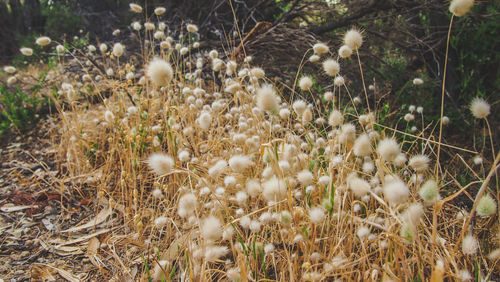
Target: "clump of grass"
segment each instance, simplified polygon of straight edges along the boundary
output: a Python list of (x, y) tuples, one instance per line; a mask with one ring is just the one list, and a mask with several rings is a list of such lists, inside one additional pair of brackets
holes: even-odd
[[(380, 123), (379, 109), (369, 106), (368, 92), (364, 86), (365, 99), (353, 97), (342, 76), (340, 66), (355, 52), (357, 56), (363, 83), (363, 72), (358, 50), (365, 47), (362, 33), (355, 29), (346, 32), (343, 45), (333, 54), (325, 43), (314, 44), (315, 62), (327, 57), (321, 64), (334, 83), (330, 92), (318, 93), (310, 76), (298, 72), (296, 82), (301, 90), (291, 102), (284, 99), (284, 89), (296, 89), (291, 85), (278, 84), (265, 76), (265, 68), (251, 65), (250, 59), (240, 62), (224, 59), (216, 49), (207, 53), (199, 48), (196, 24), (191, 24), (175, 39), (161, 28), (161, 11), (159, 7), (144, 30), (135, 24), (134, 31), (144, 41), (142, 62), (128, 55), (125, 46), (115, 41), (112, 52), (100, 47), (101, 54), (72, 55), (81, 63), (85, 74), (64, 73), (64, 84), (58, 84), (71, 110), (61, 110), (61, 125), (58, 161), (70, 178), (98, 172), (101, 178), (92, 184), (97, 200), (107, 202), (118, 211), (129, 236), (138, 242), (139, 248), (112, 268), (118, 273), (134, 263), (133, 258), (144, 256), (146, 268), (139, 274), (142, 278), (208, 280), (227, 278), (231, 281), (272, 279), (286, 281), (294, 279), (314, 280), (413, 279), (466, 277), (471, 272), (480, 269), (485, 277), (491, 275), (495, 261), (486, 259), (474, 224), (491, 225), (496, 213), (496, 198), (483, 196), (476, 209), (481, 218), (473, 221), (474, 212), (459, 218), (452, 200), (460, 195), (470, 195), (470, 189), (477, 181), (461, 185), (453, 175), (433, 172), (429, 165), (437, 158), (437, 147), (449, 148), (461, 160), (477, 156), (477, 152), (436, 142), (435, 132), (426, 124), (417, 124), (415, 114), (423, 115), (422, 106), (412, 106), (409, 113), (400, 113), (406, 123), (415, 129), (408, 133)], [(88, 106), (82, 97), (89, 89), (97, 96), (106, 88), (111, 94), (99, 106)], [(471, 107), (476, 117), (485, 119), (491, 108), (480, 100), (475, 100)], [(142, 7), (131, 3), (132, 12), (142, 15)], [(492, 171), (499, 165), (497, 158), (490, 160)], [(482, 186), (487, 186), (494, 172), (490, 173)], [(425, 82), (417, 78), (412, 83), (419, 85)], [(310, 96), (325, 98), (318, 101)]]

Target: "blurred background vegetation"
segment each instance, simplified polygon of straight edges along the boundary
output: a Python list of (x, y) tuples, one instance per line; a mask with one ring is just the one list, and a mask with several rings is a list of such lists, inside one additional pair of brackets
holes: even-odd
[[(181, 23), (191, 22), (199, 25), (202, 48), (207, 50), (221, 46), (234, 47), (239, 44), (239, 36), (232, 36), (237, 26), (243, 36), (250, 34), (244, 44), (255, 58), (256, 64), (264, 65), (270, 76), (279, 75), (285, 78), (293, 78), (305, 50), (296, 47), (322, 41), (328, 43), (333, 52), (340, 46), (342, 35), (348, 28), (354, 26), (362, 29), (366, 41), (360, 52), (367, 82), (376, 86), (372, 101), (389, 114), (413, 104), (424, 106), (427, 120), (435, 120), (439, 117), (440, 101), (440, 92), (445, 56), (446, 36), (451, 15), (448, 11), (449, 2), (445, 0), (334, 0), (190, 0), (148, 1), (135, 1), (145, 8), (146, 15), (152, 15), (154, 7), (163, 6), (168, 10), (163, 18), (169, 27), (168, 33), (175, 36)], [(34, 39), (42, 34), (81, 47), (97, 42), (126, 42), (128, 48), (139, 40), (133, 37), (133, 33), (125, 32), (118, 38), (113, 38), (111, 34), (114, 29), (130, 29), (130, 23), (141, 18), (129, 12), (129, 1), (111, 0), (52, 0), (0, 0), (0, 65), (13, 64), (19, 67), (29, 63), (25, 57), (19, 56), (19, 46), (34, 47)], [(484, 97), (493, 104), (493, 109), (498, 108), (500, 93), (500, 47), (500, 1), (476, 1), (473, 11), (464, 17), (455, 18), (451, 35), (446, 88), (445, 113), (451, 120), (450, 126), (446, 129), (453, 139), (459, 139), (465, 142), (475, 128), (474, 121), (467, 107), (473, 97), (478, 96)], [(359, 94), (362, 88), (357, 63), (341, 65), (349, 87)], [(498, 143), (500, 129), (498, 113), (493, 113), (492, 124)], [(318, 65), (307, 63), (303, 70), (307, 73), (320, 73)], [(414, 87), (411, 82), (416, 77), (424, 78), (425, 84), (421, 87)], [(332, 83), (319, 74), (314, 78), (320, 86)], [(266, 22), (264, 29), (250, 32), (260, 22)], [(42, 54), (31, 57), (38, 61), (45, 59)]]

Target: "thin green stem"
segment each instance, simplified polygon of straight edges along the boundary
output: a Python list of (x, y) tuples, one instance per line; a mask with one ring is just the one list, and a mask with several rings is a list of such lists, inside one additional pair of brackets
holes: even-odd
[(358, 59), (358, 63), (360, 70), (361, 77), (362, 79), (362, 83), (365, 95), (368, 111), (369, 112), (370, 112), (370, 108), (368, 98), (364, 76), (359, 54), (358, 49), (356, 49), (357, 59)]
[(438, 143), (437, 156), (436, 162), (435, 173), (436, 179), (438, 179), (439, 170), (440, 166), (439, 164), (440, 158), (440, 152), (442, 137), (443, 122), (444, 108), (445, 86), (447, 68), (448, 56), (450, 39), (453, 20), (454, 19), (454, 15), (452, 15), (449, 26), (447, 37), (446, 50), (445, 57), (445, 61), (443, 73), (442, 89), (441, 98), (441, 103), (440, 122), (440, 126)]

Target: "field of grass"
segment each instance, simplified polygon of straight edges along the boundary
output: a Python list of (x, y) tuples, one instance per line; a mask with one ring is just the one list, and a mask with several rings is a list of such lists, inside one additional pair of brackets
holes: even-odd
[[(33, 71), (4, 68), (6, 84), (1, 90), (11, 100), (2, 100), (4, 128), (18, 127), (14, 121), (32, 118), (32, 105), (53, 110), (50, 134), (54, 182), (43, 189), (46, 194), (57, 193), (60, 226), (38, 241), (48, 252), (66, 260), (57, 264), (30, 262), (30, 277), (36, 281), (59, 277), (67, 280), (162, 281), (362, 281), (486, 281), (499, 279), (500, 233), (498, 222), (498, 181), (496, 175), (500, 160), (488, 119), (499, 101), (470, 100), (470, 109), (483, 133), (480, 138), (484, 148), (461, 148), (445, 143), (444, 128), (449, 123), (444, 106), (446, 98), (444, 86), (440, 94), (442, 114), (437, 121), (425, 122), (426, 109), (414, 104), (393, 114), (373, 101), (379, 85), (367, 83), (359, 53), (366, 45), (363, 32), (353, 27), (331, 42), (342, 42), (337, 47), (319, 42), (304, 52), (303, 64), (297, 66), (296, 80), (289, 84), (266, 76), (266, 66), (252, 65), (252, 53), (234, 57), (230, 51), (201, 49), (195, 24), (182, 24), (179, 34), (169, 34), (162, 21), (162, 9), (158, 8), (144, 21), (131, 23), (131, 32), (142, 39), (139, 50), (131, 50), (117, 41), (74, 49), (55, 39), (40, 36), (36, 43), (53, 55), (49, 68), (34, 75)], [(454, 18), (466, 15), (474, 1), (455, 0), (450, 3), (452, 33)], [(88, 202), (88, 217), (77, 222), (63, 215), (75, 209), (74, 200)], [(358, 77), (342, 77), (343, 66), (349, 63), (360, 69)], [(317, 64), (323, 72), (314, 75), (300, 72), (304, 64)], [(37, 86), (38, 101), (30, 100), (20, 94), (29, 87)], [(425, 87), (425, 79), (417, 77), (403, 87)], [(347, 85), (352, 82), (362, 85), (361, 92), (353, 93)], [(315, 76), (328, 77), (329, 85), (317, 85)], [(9, 239), (5, 228), (0, 230), (0, 246)], [(131, 13), (142, 14), (142, 7), (131, 3)], [(8, 208), (9, 198), (0, 202), (4, 214)], [(397, 116), (393, 124), (384, 124), (388, 115)], [(15, 107), (16, 103), (30, 110), (20, 111)], [(5, 277), (16, 278), (12, 272), (5, 271)]]

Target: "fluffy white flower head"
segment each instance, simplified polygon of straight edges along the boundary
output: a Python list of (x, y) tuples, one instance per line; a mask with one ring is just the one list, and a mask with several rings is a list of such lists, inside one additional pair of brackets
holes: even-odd
[(308, 170), (306, 169), (301, 171), (297, 174), (297, 178), (301, 185), (305, 187), (306, 186), (310, 185), (313, 181), (313, 174)]
[(358, 137), (354, 143), (353, 150), (354, 154), (357, 156), (368, 156), (371, 152), (371, 144), (369, 136), (367, 134), (363, 134)]
[(356, 176), (350, 176), (348, 180), (348, 186), (357, 197), (360, 198), (364, 196), (370, 192), (370, 185), (367, 181), (360, 178)]
[(414, 78), (413, 80), (413, 84), (417, 86), (418, 85), (422, 85), (424, 81), (420, 78)]
[(103, 53), (104, 53), (108, 50), (108, 46), (104, 43), (101, 43), (99, 47), (100, 51)]
[(284, 181), (275, 176), (270, 179), (262, 184), (263, 189), (262, 194), (265, 200), (269, 202), (274, 201), (279, 201), (285, 198), (287, 190), (287, 188)]
[(174, 161), (171, 157), (164, 153), (153, 153), (148, 159), (148, 163), (150, 168), (158, 175), (161, 176), (169, 173), (172, 169), (174, 165)]
[(165, 216), (161, 216), (157, 218), (154, 221), (155, 226), (156, 228), (160, 228), (166, 225), (167, 221), (167, 218)]
[(208, 217), (204, 219), (201, 225), (200, 229), (202, 237), (207, 240), (214, 241), (215, 241), (221, 238), (223, 230), (222, 226), (222, 222), (217, 217), (213, 216), (208, 216)]
[(6, 66), (2, 69), (7, 73), (12, 74), (16, 72), (16, 68), (12, 66)]
[(160, 58), (155, 58), (148, 64), (147, 71), (147, 75), (152, 81), (156, 86), (166, 86), (172, 80), (173, 76), (173, 72), (172, 68), (169, 63), (164, 60)]
[(299, 86), (301, 90), (306, 91), (312, 88), (313, 83), (310, 77), (306, 76), (303, 76), (299, 81)]
[(347, 31), (345, 35), (344, 36), (344, 44), (350, 47), (351, 49), (356, 50), (360, 48), (363, 42), (363, 39), (361, 34), (358, 30), (354, 29), (350, 29), (352, 30)]
[(133, 11), (135, 13), (141, 13), (142, 11), (142, 7), (139, 5), (134, 3), (130, 3), (129, 6), (131, 11)]
[(473, 6), (474, 4), (474, 0), (452, 0), (449, 7), (449, 11), (455, 15), (455, 16), (460, 17), (468, 13)]
[(124, 49), (124, 46), (120, 43), (115, 43), (113, 47), (113, 55), (117, 57), (119, 57), (123, 55), (125, 47)]
[(234, 172), (238, 172), (242, 173), (243, 172), (254, 163), (252, 161), (248, 156), (240, 155), (235, 155), (229, 159), (229, 165)]
[(218, 260), (229, 252), (229, 249), (225, 246), (207, 246), (204, 253), (205, 260), (209, 262), (213, 262), (217, 260)]
[(463, 238), (462, 245), (462, 252), (466, 255), (472, 255), (476, 253), (479, 247), (479, 244), (476, 238), (471, 235), (467, 235), (467, 236)]
[(320, 56), (329, 52), (329, 48), (326, 44), (322, 43), (317, 43), (313, 46), (313, 50), (315, 54)]
[(181, 150), (180, 152), (179, 150), (178, 157), (179, 161), (183, 162), (183, 163), (188, 161), (190, 157), (190, 156), (189, 152), (185, 150)]
[(345, 79), (343, 78), (344, 77), (339, 75), (335, 77), (334, 81), (334, 85), (338, 87), (339, 87), (345, 84)]
[(378, 154), (379, 153), (383, 160), (388, 161), (394, 161), (396, 158), (400, 153), (400, 149), (399, 145), (395, 139), (389, 138), (385, 138), (379, 142), (377, 149)]
[(418, 193), (422, 198), (426, 204), (432, 204), (439, 200), (439, 193), (437, 184), (435, 180), (427, 180), (422, 186)]
[(33, 49), (25, 47), (21, 48), (20, 47), (20, 51), (23, 55), (28, 56), (32, 56), (33, 54)]
[(332, 59), (328, 59), (323, 62), (323, 68), (326, 74), (330, 76), (336, 76), (340, 71), (340, 65), (336, 60)]
[(155, 7), (154, 13), (159, 16), (160, 15), (164, 14), (166, 12), (166, 8), (162, 7), (157, 7), (156, 9)]
[(393, 179), (387, 182), (386, 182), (383, 188), (384, 195), (388, 202), (392, 205), (397, 205), (405, 202), (409, 197), (409, 190), (406, 184), (401, 181), (402, 180), (397, 179)]
[(212, 117), (211, 117), (210, 113), (206, 112), (204, 112), (199, 116), (198, 121), (198, 125), (204, 130), (208, 130), (210, 127), (212, 121)]
[(344, 58), (348, 58), (352, 55), (353, 51), (352, 48), (347, 45), (344, 45), (339, 48), (338, 53), (340, 57), (346, 59)]
[(198, 27), (196, 25), (192, 24), (187, 24), (186, 28), (188, 32), (193, 33), (197, 32), (198, 31)]
[(155, 25), (154, 24), (150, 22), (146, 22), (144, 25), (147, 31), (148, 30), (153, 30), (155, 29)]
[(11, 85), (17, 82), (17, 78), (14, 76), (12, 76), (7, 79), (7, 84), (10, 85)]
[(194, 214), (197, 204), (197, 199), (195, 195), (191, 193), (189, 193), (184, 195), (179, 199), (178, 214), (181, 218), (186, 218)]
[(56, 47), (56, 51), (59, 55), (60, 54), (65, 52), (65, 47), (62, 45), (57, 45)]
[(111, 111), (107, 110), (104, 115), (106, 122), (111, 123), (114, 121), (115, 117), (113, 113)]
[(296, 100), (292, 105), (292, 107), (298, 116), (302, 116), (302, 115), (305, 110), (307, 106), (306, 102), (302, 100)]
[(328, 121), (330, 126), (338, 126), (342, 124), (343, 122), (343, 116), (341, 112), (337, 110), (333, 110), (330, 115)]
[(278, 107), (278, 103), (276, 95), (272, 85), (266, 84), (257, 90), (257, 104), (260, 109), (264, 111), (269, 111), (276, 110)]
[(477, 97), (475, 98), (474, 98), (470, 105), (470, 109), (474, 117), (479, 119), (484, 118), (486, 118), (490, 113), (490, 106), (487, 101), (481, 98)]
[(136, 21), (131, 24), (131, 25), (134, 30), (139, 31), (142, 29), (142, 25), (137, 21)]
[(425, 155), (421, 154), (414, 156), (409, 160), (409, 166), (416, 170), (414, 171), (420, 172), (425, 171), (429, 166), (430, 159)]
[(50, 38), (46, 36), (43, 36), (36, 39), (36, 44), (42, 46), (42, 47), (47, 45), (51, 43), (51, 39)]
[(483, 195), (481, 199), (479, 200), (476, 211), (479, 216), (483, 217), (487, 217), (492, 215), (496, 213), (497, 209), (497, 206), (495, 200), (489, 195)]
[(318, 62), (320, 60), (320, 56), (316, 55), (311, 55), (308, 60), (310, 61), (308, 62), (314, 63)]
[(314, 224), (318, 224), (324, 221), (326, 216), (325, 217), (325, 212), (323, 208), (321, 207), (313, 207), (309, 212), (309, 217), (310, 221)]
[(261, 79), (265, 77), (265, 72), (262, 68), (256, 67), (255, 67), (251, 69), (250, 72), (251, 75), (257, 77), (255, 78)]

